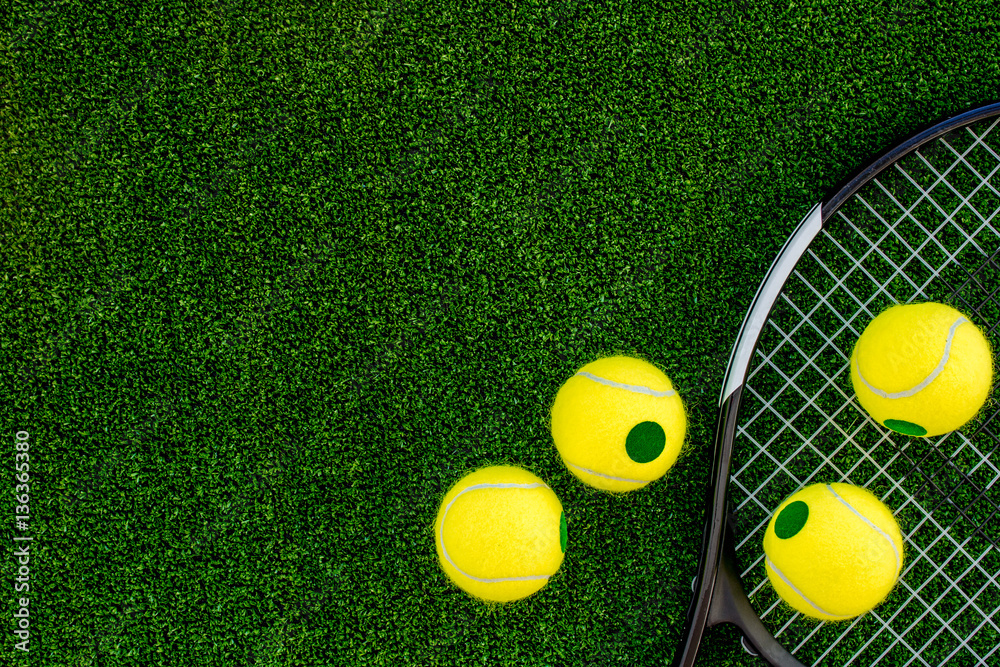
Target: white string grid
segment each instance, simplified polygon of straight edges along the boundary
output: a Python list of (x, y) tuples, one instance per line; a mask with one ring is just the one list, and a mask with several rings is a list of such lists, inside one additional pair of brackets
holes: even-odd
[[(904, 157), (861, 190), (838, 210), (798, 263), (764, 329), (748, 376), (734, 450), (730, 495), (744, 586), (764, 625), (806, 665), (1000, 665), (1000, 386), (995, 386), (983, 412), (963, 429), (937, 438), (911, 438), (888, 431), (869, 418), (853, 394), (848, 361), (857, 336), (874, 316), (890, 304), (929, 300), (950, 302), (986, 331), (995, 352), (1000, 347), (1000, 119), (992, 119), (951, 133)], [(824, 624), (801, 616), (780, 600), (766, 579), (762, 541), (771, 513), (786, 496), (811, 483), (842, 481), (869, 488), (894, 510), (903, 531), (906, 553), (901, 580), (884, 604), (857, 619)]]

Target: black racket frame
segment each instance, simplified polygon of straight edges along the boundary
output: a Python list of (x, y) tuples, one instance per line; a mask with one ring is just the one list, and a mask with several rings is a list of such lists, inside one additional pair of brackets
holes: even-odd
[(867, 166), (849, 177), (826, 198), (811, 209), (782, 248), (757, 292), (745, 318), (731, 355), (724, 381), (714, 441), (713, 486), (709, 492), (699, 569), (680, 647), (674, 662), (675, 667), (693, 667), (706, 628), (723, 623), (735, 624), (754, 651), (775, 667), (804, 667), (766, 628), (751, 605), (742, 585), (728, 503), (729, 474), (743, 388), (749, 371), (749, 364), (764, 325), (798, 259), (829, 218), (862, 187), (901, 158), (924, 145), (956, 129), (1000, 114), (1000, 101), (976, 108), (933, 124), (883, 153)]

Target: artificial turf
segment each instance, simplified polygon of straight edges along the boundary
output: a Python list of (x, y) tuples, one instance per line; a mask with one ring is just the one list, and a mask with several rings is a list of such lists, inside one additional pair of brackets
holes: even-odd
[[(729, 351), (757, 285), (785, 238), (812, 204), (874, 153), (922, 125), (999, 97), (1000, 45), (996, 2), (797, 2), (161, 2), (16, 0), (2, 18), (2, 282), (0, 286), (0, 403), (7, 470), (13, 470), (15, 432), (28, 431), (31, 445), (31, 527), (9, 529), (4, 581), (16, 576), (13, 535), (31, 535), (31, 653), (18, 651), (11, 631), (3, 639), (4, 665), (664, 665), (674, 658), (697, 566), (717, 400)], [(687, 405), (690, 423), (686, 453), (666, 478), (621, 498), (582, 486), (560, 463), (547, 431), (548, 409), (559, 385), (580, 366), (612, 352), (644, 356), (670, 374)], [(525, 466), (551, 484), (567, 512), (570, 542), (562, 569), (538, 595), (504, 607), (486, 607), (450, 585), (436, 561), (431, 526), (442, 494), (467, 471), (500, 462)], [(703, 648), (701, 665), (753, 665), (733, 632), (714, 630)], [(0, 606), (12, 632), (18, 597), (10, 584)], [(2, 506), (13, 527), (14, 482)]]

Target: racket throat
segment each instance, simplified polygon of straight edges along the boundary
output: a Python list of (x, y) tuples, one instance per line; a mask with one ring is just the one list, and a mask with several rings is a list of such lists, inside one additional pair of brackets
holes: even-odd
[(748, 600), (742, 585), (733, 545), (733, 539), (730, 527), (733, 518), (729, 515), (724, 532), (723, 546), (712, 595), (707, 625), (714, 626), (723, 623), (730, 623), (738, 627), (744, 635), (744, 644), (751, 647), (771, 664), (780, 667), (805, 667), (778, 642), (765, 627)]

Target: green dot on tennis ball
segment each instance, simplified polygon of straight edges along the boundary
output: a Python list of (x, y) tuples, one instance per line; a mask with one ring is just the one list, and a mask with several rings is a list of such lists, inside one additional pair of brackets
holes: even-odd
[(926, 429), (916, 424), (904, 420), (886, 419), (884, 425), (888, 428), (902, 434), (912, 436), (923, 436), (927, 433)]
[(638, 424), (631, 429), (626, 440), (626, 452), (631, 459), (638, 463), (647, 463), (656, 459), (661, 453), (665, 446), (665, 433), (663, 429), (657, 422), (646, 421)]
[(560, 542), (562, 551), (565, 552), (567, 544), (568, 538), (567, 522), (564, 511), (560, 517)]
[(778, 516), (775, 522), (775, 534), (782, 539), (787, 539), (792, 537), (800, 531), (807, 521), (809, 512), (808, 505), (802, 501), (794, 501), (785, 507)]

